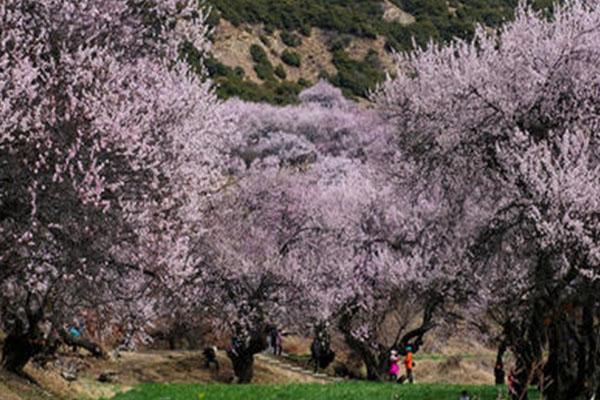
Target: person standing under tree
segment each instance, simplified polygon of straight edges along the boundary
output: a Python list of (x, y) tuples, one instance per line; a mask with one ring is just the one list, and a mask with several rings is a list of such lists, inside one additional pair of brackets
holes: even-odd
[(498, 358), (498, 360), (494, 368), (495, 383), (497, 388), (497, 398), (499, 399), (504, 399), (503, 386), (505, 382), (505, 378), (504, 365), (501, 358)]
[(406, 377), (408, 382), (412, 384), (414, 382), (413, 369), (414, 364), (413, 359), (413, 350), (411, 345), (405, 347), (406, 353), (405, 359), (404, 361), (406, 369)]
[(273, 355), (280, 356), (282, 352), (282, 336), (280, 330), (278, 329), (276, 325), (272, 325), (269, 336), (269, 341), (273, 351)]
[(280, 356), (282, 355), (282, 347), (283, 341), (282, 332), (279, 330), (278, 329), (275, 338), (275, 350), (274, 348), (275, 355)]
[(398, 363), (400, 359), (396, 350), (391, 350), (390, 359), (390, 368), (389, 372), (390, 380), (397, 381), (399, 380), (400, 369)]

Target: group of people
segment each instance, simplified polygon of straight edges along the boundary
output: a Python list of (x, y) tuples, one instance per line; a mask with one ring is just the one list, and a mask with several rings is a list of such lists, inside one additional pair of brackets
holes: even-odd
[(413, 351), (412, 346), (409, 345), (405, 347), (405, 353), (404, 364), (406, 371), (406, 375), (400, 375), (400, 367), (401, 357), (397, 350), (391, 350), (390, 359), (390, 368), (389, 372), (390, 376), (390, 380), (400, 383), (407, 381), (410, 383), (414, 383), (413, 368), (415, 364), (413, 360)]

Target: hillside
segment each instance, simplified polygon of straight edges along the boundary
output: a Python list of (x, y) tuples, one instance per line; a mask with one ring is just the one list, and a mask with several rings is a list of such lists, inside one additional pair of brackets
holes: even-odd
[[(494, 28), (512, 17), (519, 0), (354, 0), (350, 2), (343, 0), (312, 0), (308, 2), (296, 0), (208, 0), (212, 10), (209, 21), (214, 28), (212, 57), (207, 63), (209, 73), (219, 85), (218, 94), (224, 98), (236, 96), (246, 100), (285, 104), (295, 102), (299, 92), (322, 77), (341, 88), (348, 97), (365, 98), (370, 90), (385, 77), (385, 73), (392, 70), (392, 51), (406, 51), (412, 48), (413, 40), (421, 47), (430, 40), (446, 42), (456, 38), (470, 38), (477, 23)], [(552, 0), (531, 0), (535, 8), (547, 10), (552, 5)], [(197, 56), (193, 49), (188, 48), (186, 54), (193, 64)]]

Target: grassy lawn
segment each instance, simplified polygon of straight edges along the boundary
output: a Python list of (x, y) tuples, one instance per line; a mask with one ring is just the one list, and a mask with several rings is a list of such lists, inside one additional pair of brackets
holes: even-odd
[(480, 400), (495, 400), (497, 396), (496, 388), (492, 386), (482, 386), (431, 384), (400, 385), (388, 383), (376, 383), (352, 382), (325, 385), (313, 384), (265, 385), (229, 385), (213, 384), (207, 385), (143, 384), (126, 393), (118, 395), (113, 400), (315, 400), (419, 400), (457, 400), (461, 391), (466, 390)]

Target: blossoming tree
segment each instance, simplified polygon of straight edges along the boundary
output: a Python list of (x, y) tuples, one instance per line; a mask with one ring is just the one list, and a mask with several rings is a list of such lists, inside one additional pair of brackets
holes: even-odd
[(496, 32), (479, 28), (472, 42), (459, 41), (444, 47), (434, 46), (397, 56), (398, 76), (387, 82), (375, 96), (381, 112), (397, 126), (397, 150), (416, 167), (406, 175), (421, 190), (441, 193), (439, 204), (447, 209), (449, 238), (467, 274), (463, 284), (471, 289), (471, 302), (500, 316), (506, 342), (517, 358), (515, 398), (523, 398), (536, 370), (540, 372), (545, 396), (550, 399), (572, 398), (582, 395), (592, 396), (600, 390), (598, 368), (599, 359), (597, 318), (600, 313), (597, 280), (600, 269), (598, 261), (598, 196), (600, 192), (598, 153), (598, 99), (600, 84), (600, 9), (598, 3), (573, 0), (556, 6), (552, 18), (546, 18), (523, 5), (519, 7), (515, 20)]
[(195, 2), (167, 1), (8, 0), (0, 3), (0, 209), (0, 323), (7, 334), (3, 354), (3, 367), (16, 372), (43, 348), (53, 333), (64, 334), (64, 327), (85, 310), (98, 310), (113, 322), (133, 327), (128, 318), (134, 314), (142, 325), (150, 322), (155, 312), (158, 289), (175, 285), (194, 261), (188, 258), (189, 239), (197, 230), (205, 200), (220, 179), (221, 148), (228, 126), (208, 81), (204, 83), (177, 60), (178, 45), (186, 40), (202, 50), (206, 48), (204, 23)]

